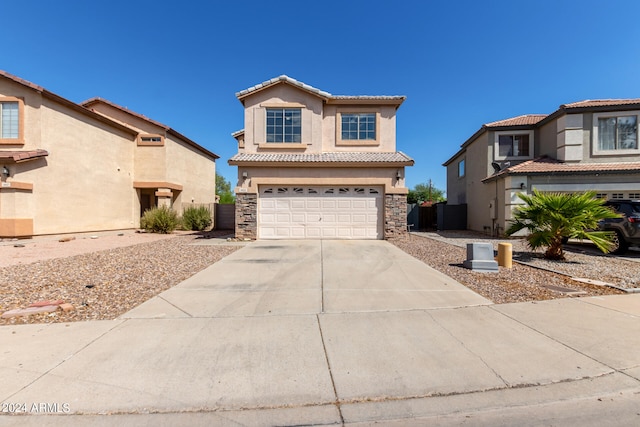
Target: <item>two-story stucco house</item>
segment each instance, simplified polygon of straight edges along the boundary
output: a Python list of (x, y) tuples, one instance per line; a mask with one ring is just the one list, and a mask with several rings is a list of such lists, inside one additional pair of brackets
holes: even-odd
[(404, 167), (413, 165), (413, 160), (403, 153), (396, 150), (396, 113), (405, 96), (335, 96), (283, 75), (236, 93), (244, 108), (244, 129), (233, 134), (238, 144), (238, 152), (228, 162), (238, 167), (238, 181), (236, 189), (236, 237), (252, 239), (383, 239), (406, 231), (406, 196), (408, 192), (404, 180)]
[(512, 218), (512, 209), (522, 201), (516, 195), (521, 192), (530, 193), (533, 189), (552, 192), (576, 192), (590, 190), (596, 191), (599, 197), (611, 199), (640, 198), (640, 147), (638, 141), (638, 123), (640, 116), (640, 99), (616, 99), (612, 100), (588, 100), (563, 105), (551, 115), (526, 115), (486, 124), (462, 144), (461, 149), (443, 164), (447, 169), (447, 191), (449, 204), (467, 204), (467, 229), (502, 234)]
[(173, 129), (110, 102), (96, 98), (81, 104), (74, 103), (39, 86), (0, 70), (0, 238), (138, 228), (142, 211), (156, 205), (172, 206), (180, 212), (183, 202), (213, 203), (215, 199), (215, 160), (219, 157)]

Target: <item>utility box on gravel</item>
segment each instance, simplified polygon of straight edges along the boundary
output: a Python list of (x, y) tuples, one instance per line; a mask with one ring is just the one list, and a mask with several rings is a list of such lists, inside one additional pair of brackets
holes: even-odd
[(474, 271), (481, 272), (499, 272), (498, 264), (494, 257), (494, 252), (492, 244), (488, 243), (467, 243), (467, 260), (464, 261), (463, 266)]

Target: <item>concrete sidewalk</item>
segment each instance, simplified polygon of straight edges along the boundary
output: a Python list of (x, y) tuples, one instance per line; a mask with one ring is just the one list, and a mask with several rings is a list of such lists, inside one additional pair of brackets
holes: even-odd
[(252, 243), (177, 286), (146, 302), (117, 320), (66, 324), (7, 326), (0, 328), (0, 398), (4, 411), (24, 408), (29, 416), (0, 416), (0, 425), (82, 424), (167, 425), (330, 425), (370, 423), (455, 425), (465, 422), (477, 425), (530, 425), (553, 421), (557, 425), (595, 425), (612, 416), (618, 426), (640, 422), (640, 295), (558, 300), (548, 302), (495, 305), (384, 241), (279, 241)]

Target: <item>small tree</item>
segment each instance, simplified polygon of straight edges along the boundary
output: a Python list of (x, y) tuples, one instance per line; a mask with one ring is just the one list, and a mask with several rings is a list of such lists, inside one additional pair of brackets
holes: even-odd
[(564, 260), (563, 239), (568, 238), (588, 239), (594, 243), (597, 248), (606, 253), (612, 249), (612, 233), (602, 231), (591, 231), (597, 229), (599, 220), (610, 218), (617, 218), (621, 216), (603, 205), (604, 200), (595, 198), (595, 192), (576, 193), (572, 194), (560, 193), (544, 193), (534, 190), (533, 195), (517, 194), (526, 204), (515, 209), (514, 218), (506, 231), (506, 235), (512, 235), (522, 230), (526, 230), (530, 233), (525, 237), (530, 247), (534, 250), (541, 247), (547, 247), (544, 258), (558, 260)]
[(226, 180), (223, 176), (216, 173), (216, 195), (220, 196), (219, 203), (222, 204), (231, 204), (235, 203), (235, 197), (231, 190), (231, 186), (230, 182)]
[(407, 203), (420, 203), (425, 201), (440, 202), (446, 200), (445, 192), (435, 187), (431, 184), (431, 180), (427, 183), (423, 183), (417, 184), (411, 191), (410, 189), (407, 198)]

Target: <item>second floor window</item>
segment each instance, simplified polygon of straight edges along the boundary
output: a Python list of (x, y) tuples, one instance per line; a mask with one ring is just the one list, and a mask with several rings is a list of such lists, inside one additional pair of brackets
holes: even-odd
[(500, 158), (513, 157), (529, 157), (530, 153), (529, 138), (529, 134), (510, 135), (504, 134), (498, 136), (498, 149)]
[(267, 108), (266, 135), (266, 143), (301, 143), (301, 109), (297, 108)]
[(343, 113), (341, 116), (341, 124), (342, 140), (376, 140), (376, 113), (367, 113), (349, 114)]
[(19, 106), (18, 102), (0, 102), (0, 139), (19, 139)]
[(638, 148), (637, 133), (637, 116), (620, 116), (618, 117), (604, 117), (598, 118), (598, 150), (625, 150)]

